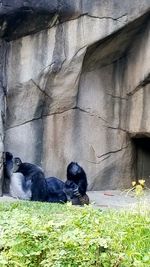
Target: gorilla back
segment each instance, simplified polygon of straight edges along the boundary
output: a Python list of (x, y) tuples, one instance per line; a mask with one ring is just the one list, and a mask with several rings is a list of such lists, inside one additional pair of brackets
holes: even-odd
[(56, 203), (63, 203), (67, 202), (67, 197), (64, 191), (64, 182), (61, 180), (55, 177), (48, 177), (50, 178), (46, 178), (48, 193), (48, 197), (47, 201), (49, 202)]

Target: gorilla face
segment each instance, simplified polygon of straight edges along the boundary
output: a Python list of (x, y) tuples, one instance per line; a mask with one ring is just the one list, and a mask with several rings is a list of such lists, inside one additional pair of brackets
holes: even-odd
[(13, 159), (13, 172), (17, 172), (19, 168), (22, 163), (21, 159), (18, 157), (17, 157)]
[(67, 180), (65, 183), (64, 187), (64, 191), (67, 196), (67, 199), (70, 200), (78, 196), (79, 194), (78, 189), (78, 185), (76, 184), (72, 181)]

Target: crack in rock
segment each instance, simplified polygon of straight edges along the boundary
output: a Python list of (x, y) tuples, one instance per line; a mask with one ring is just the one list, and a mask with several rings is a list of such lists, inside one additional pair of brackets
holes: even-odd
[(73, 108), (70, 108), (66, 110), (58, 112), (54, 112), (50, 114), (43, 114), (40, 116), (36, 118), (32, 118), (31, 120), (25, 121), (23, 123), (17, 124), (7, 128), (6, 131), (11, 129), (17, 127), (21, 126), (34, 121), (38, 120), (42, 119), (41, 120), (45, 117), (49, 117), (53, 115), (58, 115), (69, 111), (75, 109), (75, 107), (71, 107)]
[(146, 78), (142, 81), (140, 83), (137, 87), (133, 89), (134, 90), (130, 92), (126, 95), (130, 96), (134, 95), (136, 92), (142, 89), (144, 88), (142, 87), (144, 87), (148, 84), (150, 83), (150, 74), (148, 74)]
[[(13, 128), (18, 127), (31, 122), (34, 121), (41, 119), (44, 117), (48, 117), (53, 115), (57, 115), (58, 113), (58, 115), (69, 111), (72, 110), (78, 110), (82, 112), (86, 113), (91, 116), (97, 116), (95, 117), (99, 118), (107, 123), (107, 121), (101, 117), (93, 113), (91, 113), (78, 107), (72, 107), (70, 108), (59, 112), (55, 112), (48, 114), (43, 114), (40, 116), (36, 118), (32, 118), (31, 120), (25, 121), (23, 123), (17, 124), (7, 128), (6, 130), (12, 129)], [(37, 86), (39, 90), (43, 92), (44, 94), (44, 91), (38, 86)], [(34, 83), (33, 79), (32, 82)], [(35, 85), (37, 85), (36, 82)]]
[[(94, 113), (88, 112), (88, 111), (75, 106), (76, 107), (72, 107), (62, 111), (55, 112), (48, 114), (40, 114), (42, 115), (36, 118), (32, 118), (31, 120), (25, 121), (23, 123), (17, 124), (7, 128), (6, 130), (12, 129), (13, 128), (18, 127), (31, 122), (34, 121), (41, 119), (45, 117), (49, 117), (49, 116), (62, 114), (71, 110), (78, 110), (87, 114), (90, 116), (95, 116), (95, 117), (100, 119), (105, 122), (107, 123), (109, 122), (105, 120), (105, 119), (98, 115)], [(126, 130), (118, 127), (118, 128), (113, 127), (105, 125), (102, 125), (105, 127), (109, 129), (116, 130), (120, 130), (126, 132), (127, 132)], [(39, 90), (43, 92), (46, 96), (51, 97), (48, 95), (32, 80), (32, 82), (36, 85)]]
[(82, 112), (86, 113), (91, 116), (95, 116), (95, 117), (100, 119), (105, 122), (108, 123), (108, 121), (102, 117), (94, 113), (92, 113), (79, 107), (74, 108), (77, 109)]
[(103, 159), (102, 160), (98, 162), (86, 160), (88, 162), (92, 164), (100, 164), (101, 163), (110, 157), (112, 155), (109, 155)]
[[(73, 60), (78, 55), (79, 52), (85, 49), (84, 48), (86, 48), (85, 50), (87, 49), (88, 46), (87, 45), (85, 45), (76, 51), (76, 53), (72, 56), (71, 60)], [(86, 51), (85, 51), (86, 52)]]
[(101, 16), (92, 15), (87, 12), (82, 14), (81, 14), (77, 17), (67, 20), (65, 20), (59, 23), (70, 22), (68, 21), (78, 20), (80, 18), (86, 16), (84, 17), (89, 17), (101, 20), (106, 19), (108, 19), (114, 21), (118, 21), (124, 17), (126, 17), (126, 23), (128, 19), (128, 13), (126, 13), (116, 18), (114, 18), (110, 16), (106, 16), (100, 17)]
[[(127, 148), (128, 146), (129, 145), (126, 146), (121, 148), (117, 150), (111, 151), (108, 152), (99, 156), (97, 156), (97, 158), (101, 158), (104, 157), (103, 159), (99, 161), (95, 162), (97, 161), (93, 161), (85, 160), (88, 162), (92, 164), (93, 164), (97, 165), (102, 163), (104, 161), (111, 157), (111, 154), (117, 153)], [(107, 156), (105, 157), (103, 156)]]
[(102, 20), (100, 19), (110, 19), (114, 21), (117, 21), (123, 18), (124, 17), (128, 18), (127, 15), (129, 14), (126, 13), (116, 18), (115, 18), (108, 16), (101, 17), (93, 15), (86, 13), (88, 14), (83, 14), (86, 15), (89, 17), (98, 19)]
[(48, 97), (50, 98), (52, 97), (43, 90), (41, 88), (32, 78), (31, 81), (36, 87), (36, 88), (40, 90), (40, 92), (41, 92)]
[(115, 127), (104, 125), (103, 126), (109, 129), (115, 130), (119, 130), (127, 133), (127, 130), (123, 129), (119, 127)]
[(97, 158), (101, 158), (107, 155), (117, 153), (127, 148), (129, 146), (127, 145), (123, 147), (122, 147), (119, 149), (110, 151), (99, 156), (98, 154)]
[(128, 99), (124, 97), (116, 96), (118, 95), (113, 95), (109, 93), (105, 93), (108, 95), (112, 97), (113, 98), (119, 99), (122, 100), (126, 100), (127, 102)]

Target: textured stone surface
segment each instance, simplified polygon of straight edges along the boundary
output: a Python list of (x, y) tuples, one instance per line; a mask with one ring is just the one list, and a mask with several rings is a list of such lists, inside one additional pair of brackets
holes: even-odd
[(127, 59), (126, 79), (128, 99), (128, 119), (129, 117), (128, 124), (128, 131), (133, 135), (143, 135), (150, 136), (150, 24), (148, 23), (143, 29), (136, 37)]
[(150, 84), (145, 85), (147, 86), (142, 87), (132, 95), (130, 96), (129, 107), (130, 107), (129, 112), (129, 130), (130, 132), (133, 136), (138, 134), (139, 135), (145, 135), (150, 137)]
[(3, 176), (3, 161), (4, 143), (4, 129), (5, 111), (5, 103), (6, 85), (6, 67), (5, 69), (6, 63), (6, 51), (7, 45), (4, 40), (0, 40), (0, 197), (2, 194)]
[(13, 152), (15, 156), (19, 156), (24, 160), (42, 165), (47, 176), (56, 176), (66, 179), (66, 167), (70, 161), (77, 161), (84, 167), (88, 177), (89, 189), (100, 190), (109, 188), (114, 189), (130, 186), (131, 179), (136, 177), (135, 145), (132, 139), (133, 136), (150, 136), (149, 120), (149, 102), (150, 61), (149, 14), (150, 4), (149, 0), (140, 1), (136, 0), (130, 1), (109, 0), (105, 1), (94, 0), (62, 1), (12, 1), (4, 1), (0, 8), (1, 37), (8, 41), (6, 58), (7, 64), (4, 68), (6, 72), (3, 78), (7, 83), (7, 96), (5, 132), (5, 149)]
[(115, 0), (107, 0), (109, 1), (101, 0), (78, 0), (74, 1), (70, 0), (52, 0), (54, 1), (46, 0), (2, 0), (0, 3), (0, 35), (7, 40), (16, 39), (27, 34), (31, 34), (46, 28), (52, 27), (60, 22), (78, 18), (85, 15), (91, 17), (106, 21), (108, 25), (106, 28), (108, 32), (109, 25), (109, 21), (113, 21), (117, 23), (121, 18), (125, 18), (126, 22), (132, 21), (137, 17), (145, 13), (149, 7), (149, 0), (143, 0), (142, 2), (138, 0), (127, 0), (123, 1)]

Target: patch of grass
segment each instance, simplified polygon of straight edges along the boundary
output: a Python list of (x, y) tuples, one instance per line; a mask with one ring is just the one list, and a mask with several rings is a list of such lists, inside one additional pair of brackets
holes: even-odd
[(64, 205), (44, 203), (22, 202), (16, 202), (12, 203), (0, 203), (0, 266), (15, 267), (80, 267), (90, 267), (94, 266), (103, 267), (150, 267), (150, 217), (148, 213), (141, 214), (137, 212), (117, 211), (111, 210), (102, 212), (94, 209), (90, 206), (81, 208), (69, 205)]

